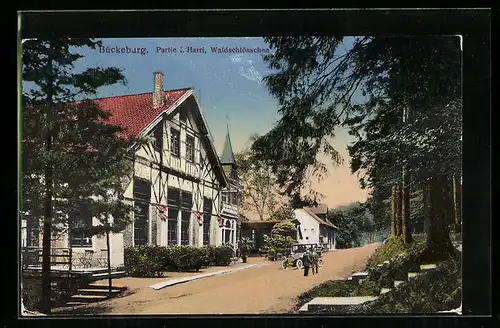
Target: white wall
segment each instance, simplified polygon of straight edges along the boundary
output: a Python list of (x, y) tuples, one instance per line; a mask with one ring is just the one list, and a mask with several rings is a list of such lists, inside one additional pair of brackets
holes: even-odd
[(298, 243), (304, 244), (313, 243), (319, 243), (319, 223), (306, 212), (302, 209), (294, 209), (295, 217), (300, 223), (300, 227), (302, 234), (303, 239), (300, 239), (299, 233), (297, 231), (297, 237)]
[(320, 237), (321, 233), (320, 226), (319, 222), (308, 214), (305, 210), (301, 209), (294, 209), (295, 217), (300, 223), (300, 227), (302, 234), (303, 239), (301, 239), (298, 230), (297, 233), (297, 237), (298, 243), (305, 244), (311, 243), (324, 244), (324, 243), (328, 244), (329, 249), (336, 249), (335, 230), (336, 229), (325, 226), (322, 226), (321, 229), (326, 229), (326, 234), (324, 233), (323, 243), (320, 242)]

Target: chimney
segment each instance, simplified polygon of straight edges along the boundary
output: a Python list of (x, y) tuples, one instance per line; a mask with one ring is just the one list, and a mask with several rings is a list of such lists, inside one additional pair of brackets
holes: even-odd
[(162, 95), (163, 91), (163, 74), (160, 72), (155, 72), (154, 75), (154, 83), (153, 104), (153, 108), (158, 108), (163, 106), (164, 104), (164, 100)]

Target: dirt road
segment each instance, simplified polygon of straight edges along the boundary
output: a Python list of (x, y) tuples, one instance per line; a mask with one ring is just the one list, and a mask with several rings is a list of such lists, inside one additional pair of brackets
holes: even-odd
[[(270, 265), (243, 270), (229, 274), (224, 274), (167, 287), (159, 290), (153, 290), (147, 286), (166, 279), (149, 279), (127, 278), (117, 279), (116, 283), (120, 285), (127, 285), (133, 289), (133, 293), (126, 296), (102, 302), (96, 305), (102, 309), (101, 314), (248, 314), (287, 313), (294, 307), (296, 297), (316, 285), (331, 279), (345, 279), (353, 272), (363, 269), (367, 259), (380, 244), (371, 244), (364, 247), (331, 252), (323, 254), (325, 263), (318, 275), (303, 276), (303, 271), (291, 269), (281, 270), (279, 262), (274, 262)], [(254, 259), (250, 258), (248, 263), (253, 263)]]

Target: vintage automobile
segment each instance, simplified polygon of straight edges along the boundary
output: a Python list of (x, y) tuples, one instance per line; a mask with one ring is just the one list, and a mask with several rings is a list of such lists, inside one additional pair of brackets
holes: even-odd
[(323, 264), (322, 255), (323, 250), (322, 246), (315, 243), (310, 244), (292, 244), (290, 250), (290, 254), (282, 260), (281, 267), (282, 265), (282, 269), (286, 269), (288, 262), (292, 262), (294, 267), (295, 267), (299, 270), (303, 268), (302, 256), (308, 248), (311, 252), (314, 248), (318, 254), (320, 258), (318, 264), (320, 268)]

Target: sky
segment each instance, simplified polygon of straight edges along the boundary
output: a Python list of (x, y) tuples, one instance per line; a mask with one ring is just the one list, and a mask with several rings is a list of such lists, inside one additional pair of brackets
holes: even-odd
[[(75, 70), (82, 70), (88, 67), (117, 67), (122, 69), (127, 82), (126, 86), (120, 84), (99, 88), (97, 98), (153, 92), (153, 73), (160, 70), (164, 75), (163, 85), (165, 90), (190, 87), (195, 90), (208, 123), (217, 151), (221, 154), (228, 123), (234, 153), (240, 151), (249, 146), (248, 139), (253, 134), (265, 134), (279, 117), (277, 112), (278, 102), (268, 92), (261, 78), (271, 73), (262, 58), (263, 53), (271, 50), (262, 38), (151, 38), (147, 39), (102, 39), (103, 49), (80, 49), (79, 52), (85, 56), (75, 63)], [(339, 129), (333, 143), (343, 156), (345, 164), (339, 168), (329, 164), (329, 176), (320, 183), (314, 182), (313, 187), (326, 196), (322, 201), (331, 208), (352, 202), (366, 200), (368, 191), (360, 189), (357, 177), (350, 174), (349, 159), (346, 148), (351, 139), (345, 130)], [(236, 47), (259, 48), (262, 53), (223, 53), (211, 52), (212, 47)], [(111, 53), (117, 48), (130, 48), (130, 53)], [(204, 51), (190, 52), (201, 47)]]

